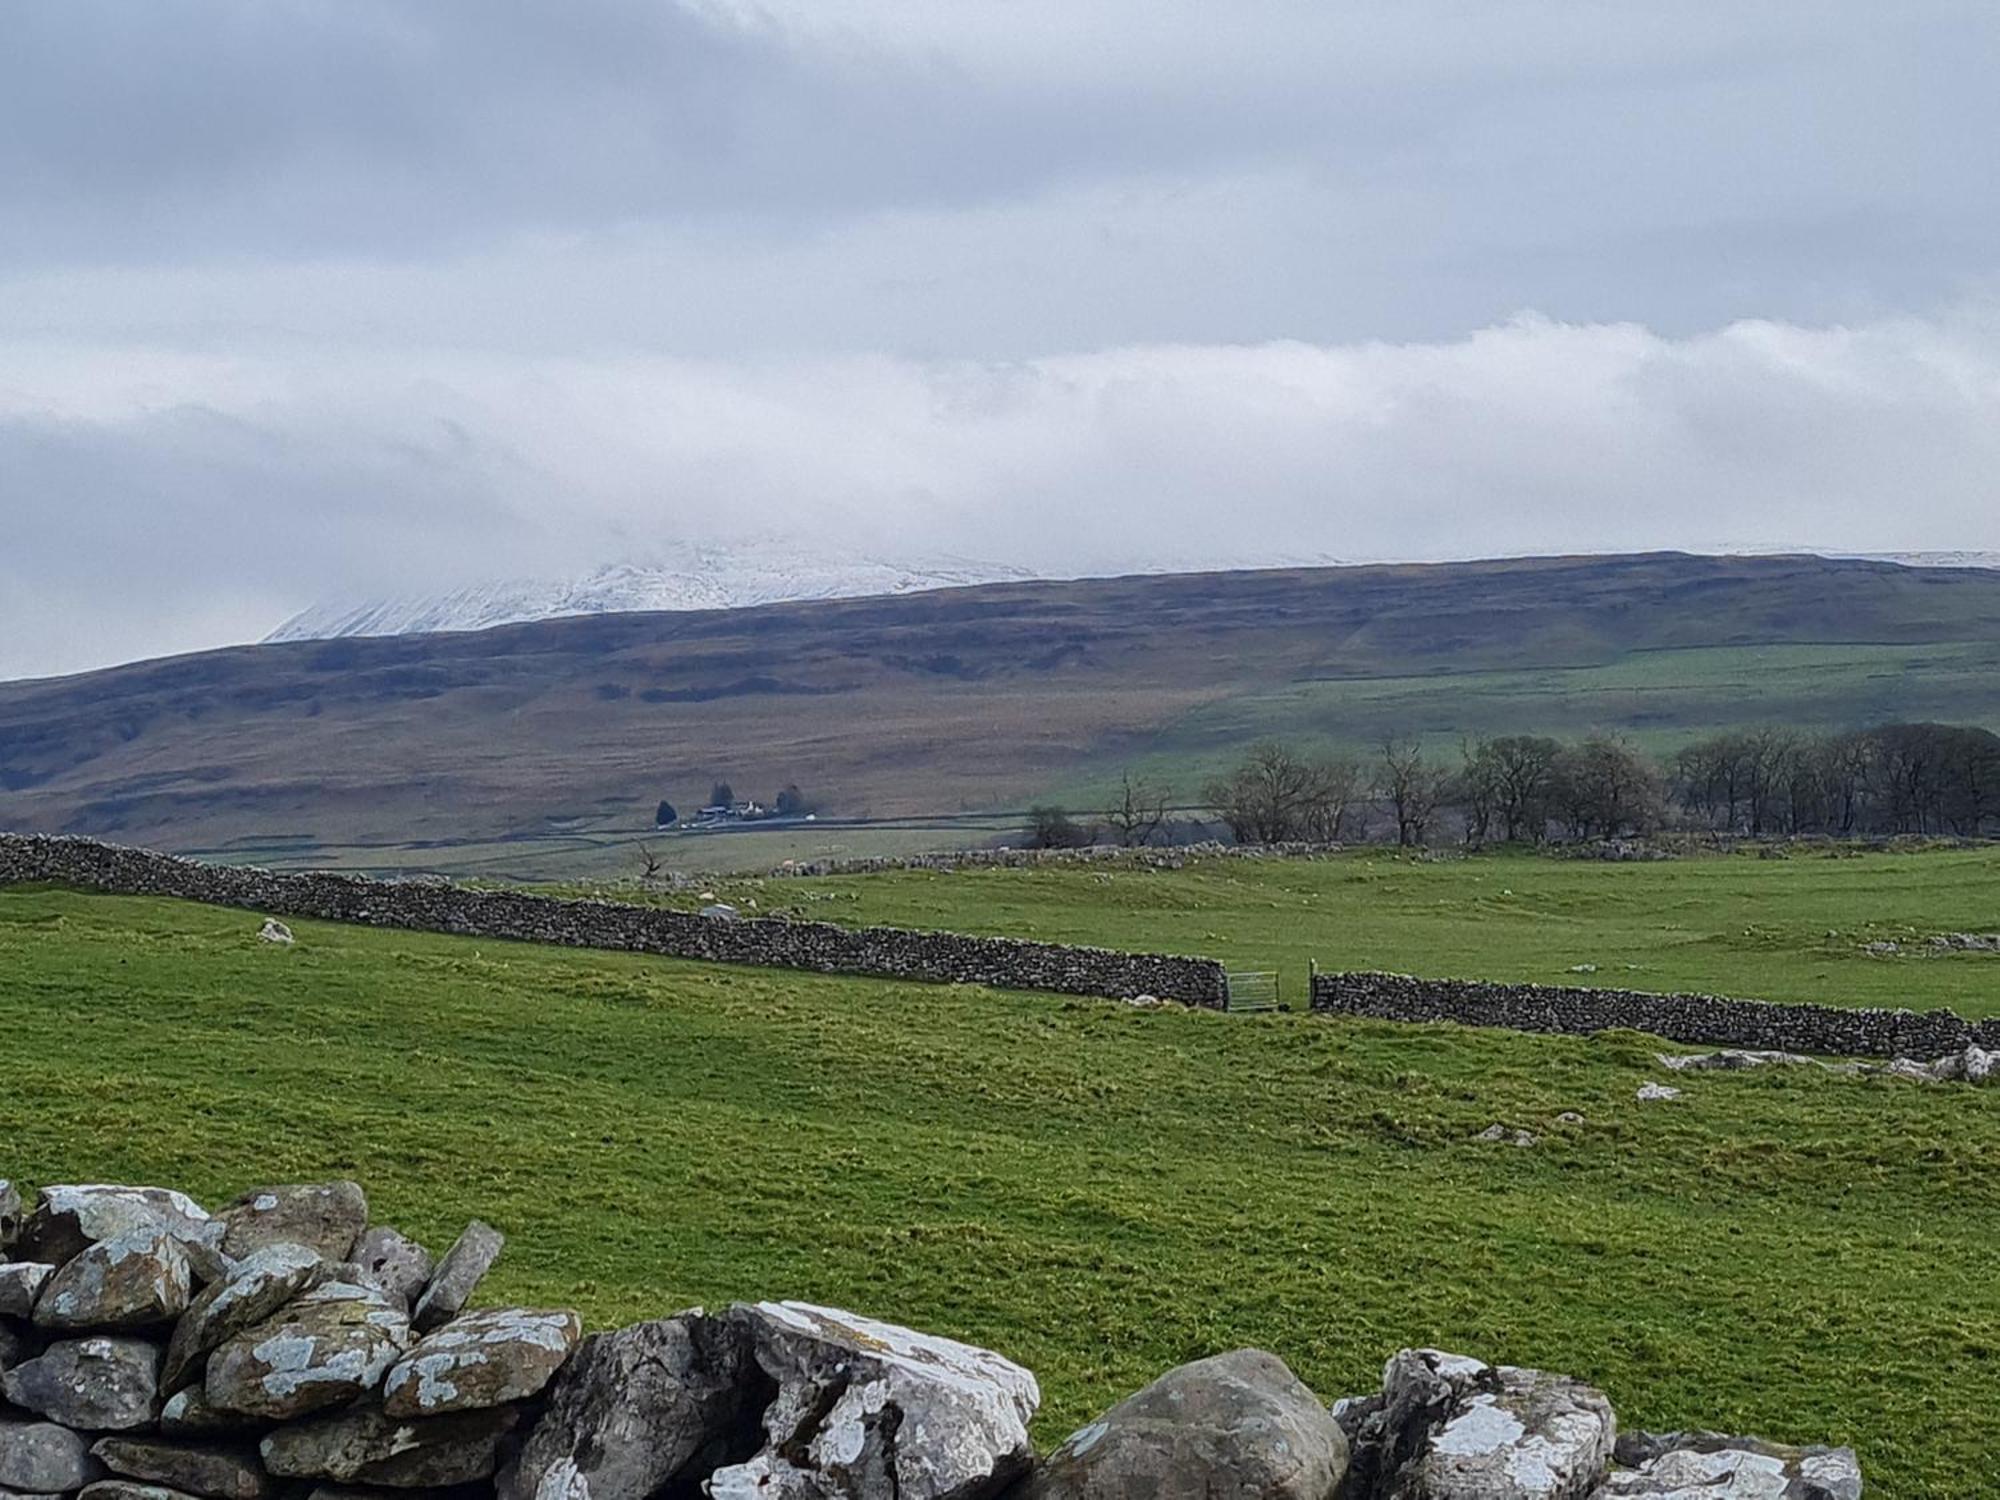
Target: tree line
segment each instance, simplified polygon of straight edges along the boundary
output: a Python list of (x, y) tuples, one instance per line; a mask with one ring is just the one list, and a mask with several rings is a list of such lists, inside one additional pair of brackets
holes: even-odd
[(1777, 727), (1719, 733), (1690, 743), (1660, 760), (1620, 736), (1598, 734), (1571, 741), (1529, 734), (1464, 740), (1454, 755), (1439, 755), (1412, 736), (1391, 736), (1370, 755), (1308, 755), (1276, 741), (1255, 745), (1237, 767), (1203, 785), (1201, 810), (1211, 817), (1175, 818), (1171, 790), (1156, 782), (1124, 775), (1116, 803), (1089, 823), (1056, 808), (1035, 808), (1026, 835), (1031, 846), (1056, 847), (1101, 842), (1135, 845), (1180, 842), (1224, 829), (1238, 843), (1391, 841), (1407, 847), (1438, 841), (1536, 843), (1650, 835), (1673, 827), (1745, 835), (2000, 834), (2000, 737), (1983, 728), (1933, 723), (1891, 723), (1860, 731), (1821, 735)]

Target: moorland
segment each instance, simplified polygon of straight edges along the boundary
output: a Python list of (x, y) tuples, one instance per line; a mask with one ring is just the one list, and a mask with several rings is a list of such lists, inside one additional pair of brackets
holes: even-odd
[(615, 871), (662, 801), (698, 805), (715, 781), (766, 797), (795, 782), (820, 806), (828, 827), (688, 842), (682, 866), (769, 864), (790, 855), (949, 846), (993, 836), (1032, 801), (1093, 808), (1127, 769), (1190, 794), (1258, 737), (1283, 736), (1308, 751), (1372, 748), (1388, 733), (1415, 735), (1452, 751), (1466, 735), (1616, 733), (1657, 754), (1699, 735), (1754, 722), (1814, 732), (1921, 719), (2000, 727), (2000, 572), (1817, 558), (1655, 554), (1024, 583), (722, 612), (599, 616), (448, 635), (287, 643), (198, 654), (61, 679), (0, 684), (0, 828), (88, 833), (183, 852), (279, 865), (544, 876)]

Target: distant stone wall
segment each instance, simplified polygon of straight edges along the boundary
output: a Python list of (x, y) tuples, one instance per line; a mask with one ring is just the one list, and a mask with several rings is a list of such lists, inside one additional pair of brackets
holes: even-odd
[(1013, 869), (1055, 866), (1104, 865), (1177, 870), (1195, 861), (1213, 859), (1272, 860), (1314, 858), (1346, 852), (1352, 845), (1324, 842), (1287, 842), (1268, 844), (1234, 844), (1205, 841), (1181, 845), (1141, 846), (1091, 845), (1078, 848), (1000, 848), (938, 851), (903, 855), (825, 858), (789, 861), (765, 872), (769, 877), (824, 877), (912, 870)]
[(715, 918), (609, 901), (560, 899), (513, 892), (470, 890), (439, 881), (388, 882), (329, 873), (289, 873), (208, 864), (84, 839), (0, 834), (0, 884), (47, 882), (117, 894), (172, 897), (284, 916), (820, 972), (1122, 998), (1145, 994), (1218, 1008), (1226, 995), (1225, 968), (1214, 960), (880, 927), (854, 929), (792, 920)]
[(2000, 1020), (1971, 1022), (1948, 1010), (1911, 1011), (1795, 1003), (1771, 1003), (1697, 995), (1431, 979), (1379, 973), (1319, 973), (1312, 978), (1311, 1003), (1313, 1011), (1397, 1022), (1446, 1022), (1540, 1033), (1587, 1034), (1614, 1028), (1629, 1028), (1687, 1044), (1850, 1056), (1934, 1058), (1973, 1044), (1989, 1049), (2000, 1047)]

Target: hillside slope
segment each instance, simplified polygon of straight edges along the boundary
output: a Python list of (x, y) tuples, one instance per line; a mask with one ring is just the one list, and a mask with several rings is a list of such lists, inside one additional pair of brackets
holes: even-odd
[(1901, 715), (2000, 723), (2000, 574), (1815, 558), (1704, 558), (1663, 554), (999, 584), (902, 596), (695, 613), (604, 615), (457, 634), (262, 645), (144, 663), (68, 678), (0, 685), (0, 827), (97, 833), (173, 849), (268, 854), (340, 843), (414, 848), (537, 835), (613, 819), (635, 827), (660, 797), (698, 802), (716, 777), (760, 795), (795, 781), (847, 816), (1015, 807), (1054, 788), (1083, 795), (1128, 760), (1172, 768), (1189, 778), (1264, 732), (1365, 745), (1390, 727), (1455, 737), (1493, 727), (1620, 728), (1662, 741), (1715, 724), (1767, 719), (1834, 724)]

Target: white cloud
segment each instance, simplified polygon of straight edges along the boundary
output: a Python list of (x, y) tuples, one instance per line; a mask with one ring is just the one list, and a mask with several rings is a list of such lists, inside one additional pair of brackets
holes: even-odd
[[(490, 355), (192, 356), (121, 349), (17, 350), (0, 355), (0, 472), (15, 541), (0, 570), (0, 675), (72, 667), (193, 644), (198, 632), (153, 623), (240, 620), (244, 636), (329, 593), (388, 591), (611, 560), (682, 536), (726, 540), (781, 532), (926, 553), (948, 551), (1062, 573), (1326, 555), (1372, 560), (1669, 547), (2000, 548), (2000, 317), (1972, 308), (1956, 318), (1817, 328), (1752, 321), (1677, 340), (1628, 324), (1574, 326), (1528, 317), (1453, 342), (1142, 346), (1008, 363), (848, 356), (724, 361), (647, 357), (528, 359)], [(84, 611), (59, 642), (24, 628), (66, 589), (81, 600), (96, 586), (116, 595), (120, 611)]]

